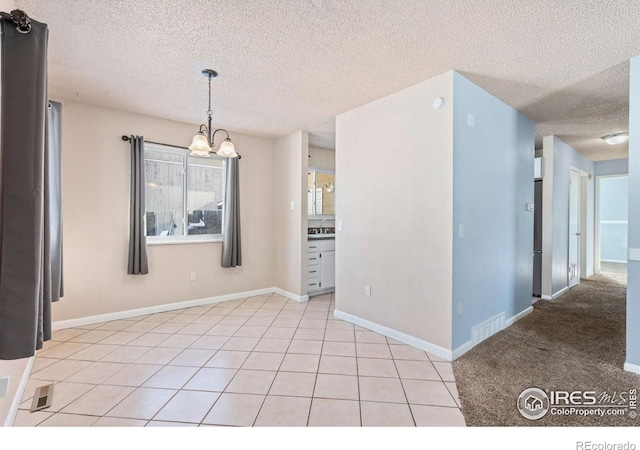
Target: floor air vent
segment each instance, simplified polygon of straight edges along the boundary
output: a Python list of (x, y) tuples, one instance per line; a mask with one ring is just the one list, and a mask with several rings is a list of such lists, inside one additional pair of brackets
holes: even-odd
[(31, 412), (32, 412), (47, 408), (51, 406), (54, 387), (54, 385), (50, 384), (36, 388), (31, 407)]
[(496, 333), (504, 329), (505, 325), (505, 313), (502, 313), (482, 323), (477, 325), (472, 328), (472, 345), (474, 346), (478, 344)]

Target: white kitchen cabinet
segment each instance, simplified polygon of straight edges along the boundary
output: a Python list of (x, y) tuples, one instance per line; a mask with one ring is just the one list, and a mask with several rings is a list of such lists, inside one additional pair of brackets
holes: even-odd
[(320, 288), (335, 288), (335, 250), (330, 251), (325, 251), (321, 253), (320, 264)]
[(307, 270), (308, 268), (307, 280), (308, 284), (307, 291), (309, 295), (313, 295), (330, 292), (333, 292), (335, 287), (335, 240), (331, 239), (326, 239), (322, 240), (313, 240), (308, 242), (307, 261)]

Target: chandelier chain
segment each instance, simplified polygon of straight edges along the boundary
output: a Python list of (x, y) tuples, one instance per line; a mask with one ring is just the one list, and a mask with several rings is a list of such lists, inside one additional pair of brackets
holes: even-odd
[(208, 109), (207, 113), (209, 117), (210, 119), (212, 115), (211, 104), (211, 77), (209, 77), (208, 96)]

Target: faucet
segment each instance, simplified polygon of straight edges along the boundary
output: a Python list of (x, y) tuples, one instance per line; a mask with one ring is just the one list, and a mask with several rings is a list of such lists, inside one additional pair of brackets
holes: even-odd
[(323, 225), (326, 220), (336, 220), (334, 219), (328, 218), (324, 218), (323, 220), (322, 218), (320, 229), (320, 233), (324, 233), (325, 232), (324, 229)]

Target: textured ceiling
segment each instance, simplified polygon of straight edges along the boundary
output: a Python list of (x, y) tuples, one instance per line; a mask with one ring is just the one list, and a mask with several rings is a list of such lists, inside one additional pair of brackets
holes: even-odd
[(205, 67), (220, 72), (212, 86), (214, 125), (232, 130), (266, 136), (279, 136), (301, 129), (309, 130), (311, 146), (334, 147), (334, 116), (452, 69), (456, 70), (535, 121), (538, 146), (543, 135), (554, 134), (596, 160), (627, 156), (627, 146), (611, 147), (600, 141), (599, 136), (628, 129), (628, 58), (640, 54), (640, 2), (633, 0), (239, 0), (15, 0), (18, 7), (50, 26), (49, 73), (51, 95), (63, 100), (70, 99), (197, 124), (205, 119), (207, 82), (200, 72)]

